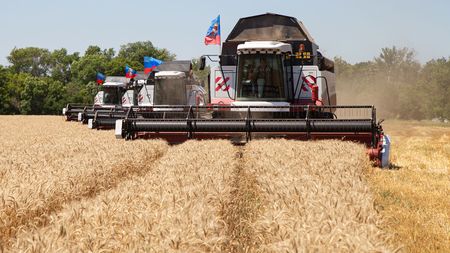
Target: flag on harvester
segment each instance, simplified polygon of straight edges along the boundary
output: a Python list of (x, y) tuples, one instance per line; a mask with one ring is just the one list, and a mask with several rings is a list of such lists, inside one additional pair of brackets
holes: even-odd
[(99, 72), (97, 72), (96, 79), (97, 84), (99, 85), (103, 84), (103, 83), (105, 80), (105, 75)]
[(221, 44), (220, 31), (220, 15), (218, 15), (216, 19), (212, 20), (211, 25), (209, 28), (205, 37), (204, 40), (205, 45), (219, 45)]
[(145, 74), (147, 74), (151, 72), (158, 66), (164, 62), (162, 61), (152, 57), (145, 56), (144, 59), (144, 70)]
[(137, 71), (133, 69), (127, 65), (126, 65), (125, 69), (126, 75), (125, 74), (126, 78), (128, 78), (132, 79), (132, 78), (136, 77), (137, 73)]

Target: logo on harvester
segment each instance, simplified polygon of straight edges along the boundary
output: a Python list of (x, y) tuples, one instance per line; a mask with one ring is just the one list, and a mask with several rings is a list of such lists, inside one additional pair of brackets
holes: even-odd
[[(316, 84), (316, 77), (312, 76), (313, 75), (310, 75), (302, 77), (303, 80), (305, 84), (307, 84), (309, 88), (313, 88), (311, 87)], [(307, 88), (304, 86), (302, 86), (302, 90), (305, 91), (307, 91)]]
[(230, 78), (228, 77), (225, 78), (225, 80), (220, 76), (218, 77), (216, 77), (215, 82), (217, 86), (216, 85), (215, 91), (218, 91), (222, 89), (222, 91), (228, 91), (230, 88), (230, 86), (225, 82), (229, 81)]

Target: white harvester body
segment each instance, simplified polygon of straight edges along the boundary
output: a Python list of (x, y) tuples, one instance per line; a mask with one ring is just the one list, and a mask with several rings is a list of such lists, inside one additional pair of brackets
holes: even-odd
[(124, 93), (127, 87), (128, 82), (126, 78), (122, 77), (110, 77), (108, 76), (105, 82), (100, 87), (101, 90), (98, 91), (94, 98), (94, 105), (107, 108), (111, 108), (120, 105), (122, 101), (126, 98), (126, 92)]
[[(249, 41), (237, 46), (237, 54), (239, 58), (247, 57), (248, 63), (238, 63), (235, 65), (215, 66), (211, 68), (210, 86), (211, 96), (211, 103), (219, 105), (246, 106), (281, 106), (293, 104), (314, 104), (315, 102), (311, 101), (312, 91), (311, 85), (318, 85), (318, 101), (324, 105), (336, 105), (335, 74), (326, 70), (319, 70), (319, 66), (315, 65), (297, 65), (287, 64), (285, 56), (293, 54), (292, 45), (287, 43), (275, 41)], [(283, 85), (287, 88), (288, 81), (293, 83), (293, 88), (290, 101), (276, 101), (288, 97), (281, 93), (277, 98), (265, 97), (263, 94), (264, 85), (269, 86), (273, 84), (265, 83), (262, 79), (246, 80), (238, 75), (248, 74), (242, 69), (254, 64), (259, 61), (259, 65), (263, 61), (270, 61), (273, 63), (269, 65), (271, 71), (281, 73), (278, 78), (284, 80)], [(244, 86), (252, 86), (254, 96), (251, 98), (242, 94), (245, 91)], [(242, 80), (241, 87), (235, 87), (239, 85), (238, 79)], [(290, 76), (291, 71), (293, 80), (288, 80)], [(270, 111), (277, 111), (277, 108), (271, 108)], [(280, 112), (287, 109), (281, 108)]]

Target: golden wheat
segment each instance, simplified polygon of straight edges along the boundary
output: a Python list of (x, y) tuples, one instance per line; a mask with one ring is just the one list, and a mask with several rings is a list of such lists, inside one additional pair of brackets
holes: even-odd
[(201, 142), (191, 141), (170, 149), (167, 154), (160, 159), (154, 168), (145, 176), (121, 183), (118, 187), (108, 192), (104, 192), (95, 198), (66, 206), (61, 212), (52, 216), (50, 225), (35, 231), (24, 231), (19, 237), (13, 249), (28, 252), (66, 252), (107, 251), (122, 252), (126, 251), (159, 252), (170, 250), (179, 250), (183, 252), (191, 252), (220, 251), (223, 245), (227, 244), (226, 227), (221, 217), (221, 210), (225, 208), (226, 198), (231, 190), (230, 183), (235, 165), (236, 148), (226, 141)]
[(151, 142), (126, 142), (114, 140), (112, 132), (92, 131), (81, 125), (75, 123), (69, 125), (59, 117), (30, 117), (13, 116), (1, 118), (0, 126), (0, 137), (2, 144), (0, 164), (1, 171), (0, 186), (0, 243), (7, 246), (18, 230), (30, 225), (37, 226), (45, 225), (48, 221), (48, 215), (59, 210), (64, 203), (87, 197), (95, 196), (99, 192), (112, 188), (119, 182), (135, 174), (145, 173), (147, 166), (143, 166), (144, 163), (150, 163), (162, 155), (168, 146), (164, 142), (159, 141)]
[[(260, 252), (271, 252), (303, 250), (340, 251), (389, 251), (386, 234), (377, 229), (379, 218), (373, 208), (372, 196), (361, 177), (363, 171), (368, 165), (363, 146), (335, 141), (311, 143), (282, 141), (257, 141), (240, 150), (225, 141), (197, 142), (192, 141), (171, 149), (146, 176), (125, 182), (108, 192), (101, 193), (97, 198), (66, 206), (63, 211), (52, 216), (52, 224), (38, 230), (24, 231), (19, 237), (13, 249), (30, 252), (53, 251), (156, 251), (177, 250), (188, 252), (220, 251), (241, 252), (249, 251)], [(311, 159), (310, 154), (319, 155), (322, 159)], [(235, 153), (242, 155), (242, 159), (236, 158)]]
[(347, 142), (335, 141), (303, 142), (280, 140), (254, 141), (248, 145), (244, 154), (245, 166), (249, 173), (255, 175), (262, 195), (261, 200), (262, 204), (257, 218), (249, 221), (249, 228), (254, 232), (256, 241), (250, 246), (256, 252), (312, 252), (316, 251), (333, 252), (361, 252), (378, 251), (385, 252), (391, 250), (388, 235), (377, 228), (381, 220), (373, 207), (373, 200), (371, 192), (362, 178), (363, 172), (369, 165), (362, 145)]
[[(387, 132), (393, 135), (393, 170), (370, 169), (362, 145), (337, 141), (303, 142), (280, 140), (268, 140), (254, 141), (243, 147), (232, 146), (228, 141), (193, 141), (169, 148), (161, 141), (139, 141), (129, 142), (115, 140), (111, 131), (90, 131), (77, 123), (68, 123), (57, 117), (2, 117), (0, 121), (0, 135), (2, 147), (0, 151), (0, 228), (2, 242), (8, 251), (42, 252), (127, 251), (237, 252), (354, 251), (391, 251), (405, 244), (407, 251), (448, 251), (450, 243), (450, 168), (450, 128), (414, 125), (410, 127), (387, 125)], [(380, 217), (375, 208), (379, 210), (384, 217)], [(371, 191), (365, 180), (370, 181)], [(395, 245), (390, 234), (394, 234)]]

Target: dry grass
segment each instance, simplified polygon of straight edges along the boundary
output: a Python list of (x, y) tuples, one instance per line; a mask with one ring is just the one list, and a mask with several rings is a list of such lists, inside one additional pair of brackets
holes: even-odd
[(444, 127), (445, 125), (417, 122), (392, 121), (384, 124), (386, 132), (392, 136), (392, 154), (393, 170), (381, 170), (375, 169), (367, 176), (375, 193), (377, 207), (387, 221), (383, 229), (395, 233), (396, 240), (404, 244), (407, 252), (450, 252), (450, 127)]
[(115, 140), (112, 132), (92, 131), (76, 123), (68, 123), (63, 121), (61, 117), (44, 117), (2, 116), (0, 123), (0, 138), (2, 146), (0, 153), (0, 245), (8, 246), (18, 231), (29, 226), (42, 226), (48, 223), (50, 214), (60, 210), (65, 203), (96, 195), (100, 192), (114, 187), (120, 182), (133, 175), (145, 173), (148, 167), (142, 165), (150, 163), (160, 157), (167, 150), (167, 145), (162, 141), (147, 142), (143, 141), (133, 142), (124, 142)]
[(154, 252), (161, 252), (178, 250), (182, 252), (193, 252), (220, 251), (228, 242), (226, 225), (221, 215), (225, 208), (231, 187), (235, 164), (236, 147), (225, 141), (200, 142), (192, 141), (172, 148), (158, 162), (155, 168), (143, 177), (124, 182), (111, 191), (100, 194), (97, 198), (68, 205), (58, 215), (53, 215), (51, 224), (35, 231), (24, 231), (14, 246), (14, 250), (30, 252), (123, 252), (127, 251)]

